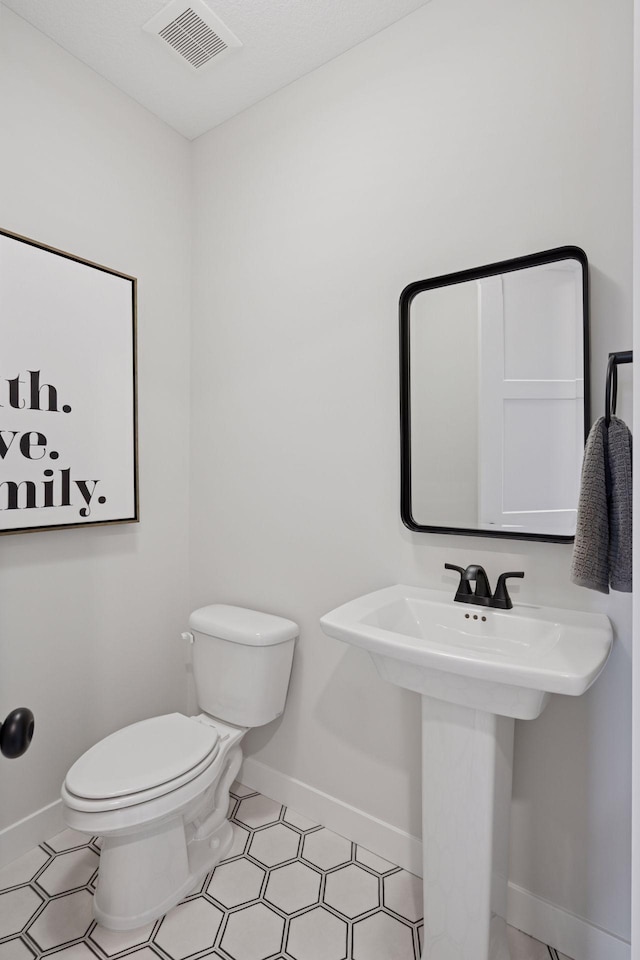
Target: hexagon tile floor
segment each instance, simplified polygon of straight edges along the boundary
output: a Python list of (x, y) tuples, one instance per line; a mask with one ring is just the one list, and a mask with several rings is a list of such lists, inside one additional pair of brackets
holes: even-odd
[[(196, 960), (203, 957), (242, 960), (419, 960), (422, 936), (420, 879), (256, 792), (235, 783), (230, 807), (235, 839), (228, 857), (179, 905), (155, 923), (122, 934), (95, 925), (90, 909), (99, 861), (99, 840), (66, 830), (0, 871), (0, 960), (29, 960), (51, 956), (58, 960), (109, 960), (126, 955), (134, 960)], [(513, 960), (556, 960), (558, 953), (516, 931), (509, 929)]]

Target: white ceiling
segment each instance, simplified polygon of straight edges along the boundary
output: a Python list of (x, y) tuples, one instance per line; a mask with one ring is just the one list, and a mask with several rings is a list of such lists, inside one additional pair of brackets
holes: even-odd
[(196, 137), (347, 50), (422, 6), (427, 0), (206, 0), (208, 6), (241, 41), (244, 46), (197, 71), (182, 61), (152, 35), (141, 30), (144, 24), (166, 5), (166, 0), (2, 0), (4, 4), (190, 140)]

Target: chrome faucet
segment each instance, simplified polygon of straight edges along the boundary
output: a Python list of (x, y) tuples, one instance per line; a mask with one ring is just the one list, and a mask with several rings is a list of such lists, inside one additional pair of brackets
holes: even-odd
[[(499, 576), (494, 595), (492, 592), (487, 575), (483, 567), (479, 565), (470, 565), (464, 568), (445, 562), (445, 568), (460, 573), (460, 579), (454, 601), (468, 603), (500, 609), (511, 609), (513, 605), (507, 589), (506, 582), (507, 578), (524, 578), (524, 572), (520, 571), (503, 573)], [(475, 582), (475, 590), (471, 589), (471, 582)]]

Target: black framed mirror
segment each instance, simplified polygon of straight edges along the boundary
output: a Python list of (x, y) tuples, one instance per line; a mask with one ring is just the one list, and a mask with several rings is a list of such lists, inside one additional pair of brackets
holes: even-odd
[(407, 527), (415, 531), (563, 542), (573, 541), (584, 443), (590, 424), (589, 375), (588, 260), (579, 247), (563, 247), (408, 284), (400, 296), (401, 517)]

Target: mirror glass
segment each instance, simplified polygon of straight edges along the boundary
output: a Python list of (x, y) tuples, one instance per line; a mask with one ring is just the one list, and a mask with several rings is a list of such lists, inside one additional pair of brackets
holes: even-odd
[(580, 248), (567, 247), (411, 284), (400, 299), (401, 349), (402, 518), (410, 529), (562, 541), (573, 539), (586, 426), (589, 422), (587, 379), (587, 260)]

